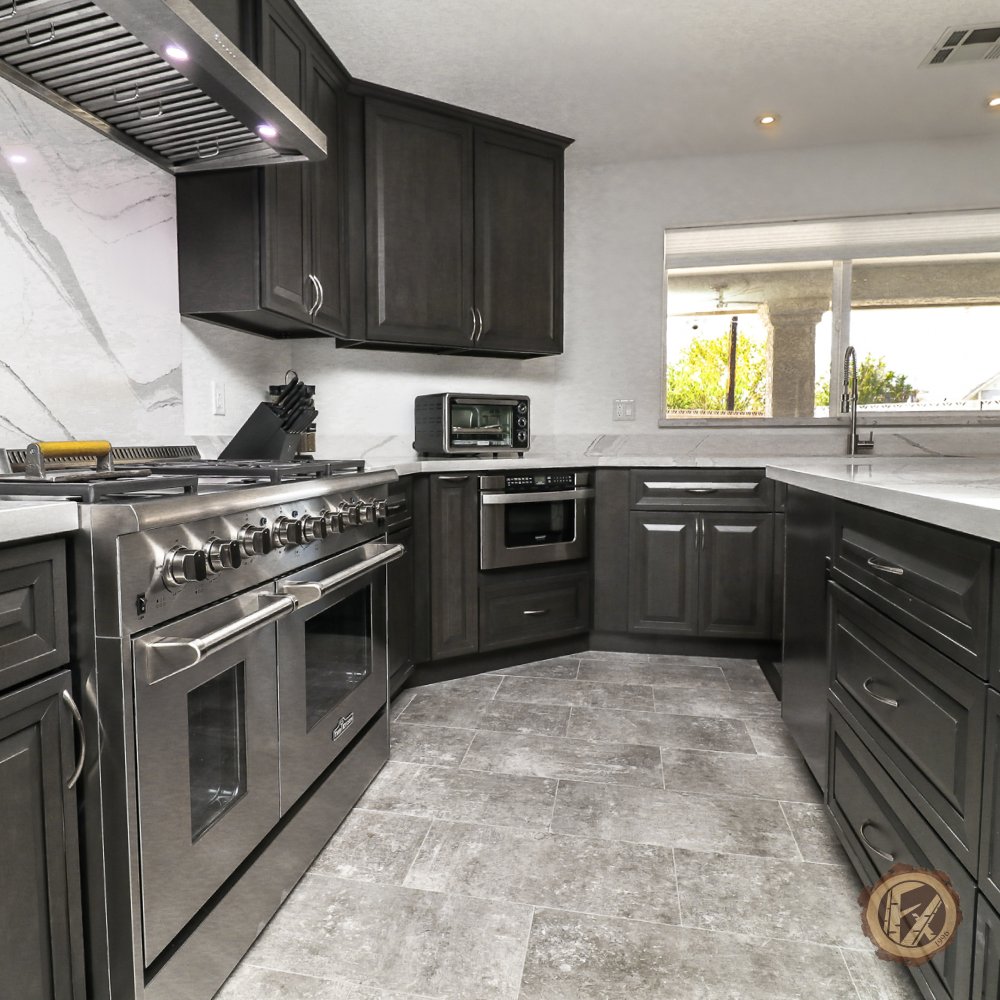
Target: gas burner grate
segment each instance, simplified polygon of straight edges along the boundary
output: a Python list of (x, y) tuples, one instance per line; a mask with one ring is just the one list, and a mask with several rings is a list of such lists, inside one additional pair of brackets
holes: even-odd
[(273, 484), (298, 480), (323, 478), (341, 473), (359, 473), (365, 470), (365, 460), (310, 460), (279, 462), (248, 460), (195, 460), (189, 461), (168, 459), (162, 461), (148, 462), (144, 464), (153, 470), (209, 478), (239, 479), (249, 481), (266, 481)]
[(135, 499), (137, 494), (162, 497), (167, 492), (181, 491), (186, 494), (198, 493), (198, 477), (186, 475), (144, 475), (132, 477), (97, 478), (82, 480), (76, 479), (54, 478), (43, 479), (16, 475), (0, 476), (0, 497), (22, 496), (70, 499), (92, 504), (107, 499)]

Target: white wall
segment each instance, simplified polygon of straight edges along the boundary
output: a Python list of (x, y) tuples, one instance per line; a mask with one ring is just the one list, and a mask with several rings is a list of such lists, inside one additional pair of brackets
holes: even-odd
[[(648, 433), (656, 428), (661, 397), (662, 262), (664, 229), (794, 219), (995, 207), (1000, 204), (995, 165), (1000, 159), (999, 139), (850, 146), (726, 157), (688, 158), (591, 167), (573, 167), (570, 147), (566, 203), (566, 354), (556, 361), (557, 400), (554, 432)], [(618, 397), (637, 399), (636, 423), (611, 422), (612, 400)]]

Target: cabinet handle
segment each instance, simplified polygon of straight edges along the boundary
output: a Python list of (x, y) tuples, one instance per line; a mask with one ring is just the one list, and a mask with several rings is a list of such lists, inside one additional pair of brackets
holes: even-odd
[(550, 613), (550, 609), (546, 608), (545, 609), (531, 610), (523, 610), (522, 613), (525, 616), (538, 616), (545, 615)]
[(475, 308), (476, 307), (470, 306), (470, 312), (472, 319), (472, 331), (470, 337), (470, 342), (475, 342), (477, 333), (477, 316)]
[(62, 690), (62, 698), (72, 714), (75, 726), (79, 730), (80, 742), (80, 750), (75, 769), (66, 786), (67, 790), (73, 789), (81, 775), (84, 766), (86, 750), (86, 742), (84, 726), (81, 714), (71, 694), (67, 690)]
[(904, 569), (899, 567), (879, 562), (873, 556), (867, 560), (867, 565), (874, 570), (888, 574), (900, 576), (904, 575)]
[(317, 277), (311, 273), (308, 274), (308, 278), (313, 288), (313, 300), (312, 304), (308, 310), (308, 316), (312, 318), (319, 306), (320, 294), (320, 289)]
[(481, 340), (484, 330), (484, 322), (481, 310), (477, 307), (475, 307), (475, 311), (478, 317), (478, 333), (475, 339), (477, 343)]
[(322, 310), (325, 300), (325, 291), (320, 278), (316, 277), (316, 283), (318, 287), (319, 296), (318, 301), (313, 313), (313, 318)]
[(895, 855), (881, 851), (872, 844), (865, 835), (865, 829), (869, 826), (874, 825), (872, 821), (866, 821), (862, 823), (858, 829), (858, 833), (862, 841), (868, 849), (881, 858), (891, 863), (895, 862)]
[(17, 0), (10, 0), (10, 4), (7, 10), (3, 11), (0, 11), (0, 20), (3, 20), (11, 18), (17, 14)]
[(467, 475), (462, 476), (446, 475), (439, 475), (438, 480), (446, 482), (464, 482), (471, 478)]
[(697, 494), (712, 494), (718, 491), (715, 487), (690, 487), (686, 489), (686, 493)]
[(863, 682), (862, 688), (872, 699), (893, 709), (898, 708), (899, 704), (898, 700), (891, 698), (887, 698), (880, 696), (872, 691), (869, 686), (875, 679), (870, 677)]

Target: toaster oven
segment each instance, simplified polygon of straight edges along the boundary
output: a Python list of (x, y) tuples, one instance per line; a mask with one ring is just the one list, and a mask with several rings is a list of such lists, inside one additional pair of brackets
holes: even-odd
[(416, 397), (414, 411), (414, 450), (424, 456), (480, 455), (522, 455), (530, 448), (530, 399), (525, 396), (507, 396), (441, 393)]

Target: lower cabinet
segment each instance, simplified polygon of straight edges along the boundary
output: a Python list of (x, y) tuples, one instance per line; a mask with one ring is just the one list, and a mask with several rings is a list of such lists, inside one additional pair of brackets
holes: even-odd
[(510, 573), (494, 579), (481, 578), (479, 594), (480, 651), (487, 651), (571, 635), (588, 630), (590, 621), (590, 577), (586, 563), (581, 568), (570, 564), (569, 572), (554, 570), (534, 570)]
[(772, 634), (773, 513), (649, 513), (634, 511), (630, 516), (629, 549), (629, 631), (728, 638), (768, 638)]
[(990, 689), (987, 695), (985, 757), (979, 868), (979, 887), (996, 910), (1000, 910), (1000, 692)]
[(76, 793), (67, 786), (75, 766), (73, 718), (62, 694), (70, 691), (70, 673), (64, 671), (0, 696), (0, 796), (4, 817), (0, 827), (0, 962), (0, 996), (36, 1000), (85, 1000), (79, 851), (78, 847)]
[(388, 532), (387, 539), (388, 544), (402, 544), (406, 550), (405, 555), (387, 566), (387, 640), (389, 688), (391, 695), (405, 682), (415, 662), (416, 629), (414, 595), (415, 573), (415, 558), (413, 550), (413, 530), (411, 525), (400, 530)]
[(980, 894), (977, 899), (976, 910), (976, 937), (972, 1000), (996, 1000), (1000, 995), (1000, 916), (990, 905), (986, 898)]

